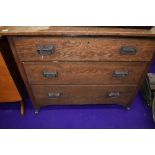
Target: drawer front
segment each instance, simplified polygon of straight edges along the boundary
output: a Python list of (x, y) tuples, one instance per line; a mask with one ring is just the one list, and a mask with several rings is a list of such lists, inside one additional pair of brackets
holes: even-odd
[(136, 84), (140, 79), (142, 74), (145, 70), (147, 66), (147, 63), (141, 62), (125, 62), (121, 63), (117, 62), (62, 62), (54, 63), (44, 62), (40, 63), (26, 62), (28, 63), (24, 63), (25, 70), (27, 74), (28, 79), (31, 84), (126, 84)]
[(14, 37), (15, 46), (20, 60), (23, 61), (52, 61), (50, 60), (59, 61), (114, 61), (149, 61), (152, 59), (155, 49), (155, 41), (153, 40), (135, 39), (122, 39), (98, 38), (93, 38), (85, 37), (87, 38), (69, 37)]
[(135, 86), (114, 86), (92, 85), (94, 86), (78, 85), (79, 86), (72, 85), (68, 86), (64, 85), (32, 85), (32, 89), (35, 97), (36, 103), (39, 105), (55, 105), (59, 104), (63, 105), (68, 104), (68, 105), (75, 104), (116, 104), (114, 103), (127, 105), (132, 99), (135, 92), (136, 88)]

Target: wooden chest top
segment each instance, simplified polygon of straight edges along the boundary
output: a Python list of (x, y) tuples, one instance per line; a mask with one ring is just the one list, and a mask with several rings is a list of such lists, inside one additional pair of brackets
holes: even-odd
[(63, 35), (76, 36), (80, 35), (85, 36), (89, 35), (96, 36), (119, 36), (138, 37), (155, 37), (155, 32), (154, 28), (150, 27), (109, 27), (79, 27), (73, 26), (75, 27), (66, 26), (68, 27), (62, 26), (39, 26), (1, 26), (0, 29), (0, 36), (9, 35), (42, 35), (59, 36)]

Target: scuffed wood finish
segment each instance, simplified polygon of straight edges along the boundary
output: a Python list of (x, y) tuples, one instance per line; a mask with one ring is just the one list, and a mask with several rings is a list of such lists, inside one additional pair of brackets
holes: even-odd
[[(60, 61), (150, 61), (155, 51), (155, 41), (148, 40), (130, 39), (122, 39), (100, 38), (85, 38), (55, 37), (40, 37), (42, 38), (36, 37), (14, 37), (14, 40), (17, 52), (20, 60), (23, 61), (49, 61), (53, 60)], [(38, 55), (37, 48), (38, 45), (50, 45), (54, 46), (54, 53), (48, 56), (43, 56), (39, 54)], [(136, 48), (137, 52), (136, 54), (132, 55), (125, 55), (121, 54), (121, 48), (125, 46), (135, 48)]]
[(16, 87), (10, 74), (8, 69), (2, 56), (1, 51), (0, 54), (0, 102), (4, 103), (5, 102), (15, 102), (20, 101), (22, 100), (20, 95)]
[(26, 35), (24, 36), (31, 35), (40, 35), (44, 36), (48, 35), (55, 36), (63, 36), (61, 35), (70, 36), (82, 36), (80, 35), (87, 36), (116, 36), (140, 37), (155, 37), (155, 32), (150, 30), (152, 29), (150, 28), (144, 28), (138, 29), (140, 28), (124, 27), (98, 27), (100, 26), (92, 27), (81, 27), (73, 26), (75, 27), (66, 26), (68, 27), (62, 26), (56, 26), (58, 27), (52, 26), (29, 26), (1, 26), (0, 29), (0, 35), (4, 36), (13, 35), (17, 36), (22, 35)]
[[(59, 62), (55, 63), (45, 62), (25, 62), (24, 65), (25, 70), (30, 83), (33, 84), (136, 84), (140, 79), (142, 74), (147, 66), (147, 63), (143, 62), (131, 62), (133, 63), (127, 62), (120, 63), (118, 62), (93, 62), (95, 63), (89, 62)], [(115, 71), (123, 71), (128, 73), (128, 75), (124, 77), (114, 77), (113, 75)], [(57, 73), (57, 77), (52, 77), (48, 78), (43, 76), (43, 72), (55, 72)]]
[[(88, 86), (84, 85), (80, 85), (76, 86), (72, 85), (32, 85), (32, 89), (36, 100), (38, 102), (36, 102), (38, 106), (51, 105), (61, 105), (84, 104), (120, 104), (124, 106), (128, 105), (135, 92), (136, 88), (136, 87), (131, 85), (129, 86), (122, 86), (108, 85), (104, 86), (100, 85), (92, 85)], [(61, 94), (60, 97), (54, 98), (48, 98), (48, 93), (59, 93)], [(109, 97), (108, 93), (113, 93), (111, 92), (119, 93), (119, 96), (114, 98)]]

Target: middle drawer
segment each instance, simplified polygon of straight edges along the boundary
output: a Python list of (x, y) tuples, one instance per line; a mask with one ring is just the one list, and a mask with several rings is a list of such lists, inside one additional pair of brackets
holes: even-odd
[(148, 63), (140, 62), (87, 62), (37, 62), (25, 62), (24, 66), (28, 79), (31, 84), (136, 84), (140, 79), (147, 66)]

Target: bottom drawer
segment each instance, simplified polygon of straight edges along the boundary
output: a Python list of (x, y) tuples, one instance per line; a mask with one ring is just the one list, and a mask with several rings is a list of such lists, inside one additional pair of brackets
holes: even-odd
[(110, 85), (106, 86), (102, 85), (90, 85), (92, 86), (84, 85), (32, 85), (32, 88), (36, 102), (37, 105), (63, 105), (82, 104), (121, 104), (126, 105), (130, 103), (133, 97), (136, 90), (136, 86), (118, 86)]

